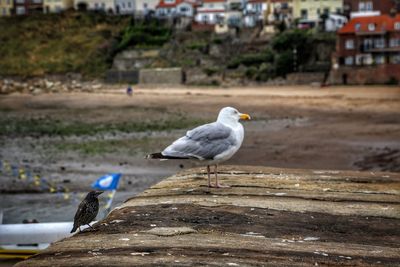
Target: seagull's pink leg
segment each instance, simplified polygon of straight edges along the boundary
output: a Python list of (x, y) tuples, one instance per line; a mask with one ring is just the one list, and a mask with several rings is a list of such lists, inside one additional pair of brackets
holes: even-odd
[(223, 185), (219, 184), (218, 179), (217, 169), (218, 165), (216, 163), (214, 170), (216, 180), (215, 187), (218, 188), (224, 188), (231, 187), (227, 185)]
[(207, 165), (207, 169), (208, 179), (208, 187), (212, 187), (211, 183), (210, 172), (210, 167), (211, 166)]

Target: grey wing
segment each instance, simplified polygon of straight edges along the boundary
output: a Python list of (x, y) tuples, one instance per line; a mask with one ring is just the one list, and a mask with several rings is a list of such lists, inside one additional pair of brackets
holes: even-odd
[(196, 158), (202, 160), (212, 160), (216, 156), (228, 150), (236, 144), (236, 140), (231, 129), (223, 124), (216, 122), (200, 126), (192, 130), (187, 132), (185, 136), (177, 140), (171, 145), (165, 149), (162, 153), (165, 156), (170, 156), (184, 158)]

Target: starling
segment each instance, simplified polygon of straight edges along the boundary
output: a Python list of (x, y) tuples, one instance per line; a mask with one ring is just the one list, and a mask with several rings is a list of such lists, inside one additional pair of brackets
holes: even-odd
[(75, 215), (74, 220), (74, 224), (72, 229), (70, 233), (71, 233), (75, 232), (77, 228), (83, 225), (88, 225), (93, 229), (89, 224), (89, 223), (95, 219), (98, 213), (99, 207), (99, 202), (97, 197), (102, 193), (104, 192), (102, 191), (92, 191), (87, 194), (87, 195), (83, 201), (79, 204), (78, 209)]

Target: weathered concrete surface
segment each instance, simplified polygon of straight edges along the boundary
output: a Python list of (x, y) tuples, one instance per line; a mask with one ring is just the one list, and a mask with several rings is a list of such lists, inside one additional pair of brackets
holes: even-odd
[(178, 85), (182, 83), (183, 79), (182, 73), (182, 69), (180, 68), (158, 68), (154, 69), (141, 69), (139, 73), (139, 83), (142, 84), (160, 84), (164, 85), (166, 84), (170, 85), (173, 84)]
[(149, 189), (137, 197), (129, 199), (95, 227), (97, 231), (79, 233), (72, 237), (56, 243), (42, 253), (16, 266), (193, 266), (353, 266), (400, 266), (400, 174), (340, 171), (322, 171), (250, 167), (222, 167), (219, 174), (223, 183), (230, 184), (232, 188), (216, 189), (206, 188), (205, 169), (189, 170), (167, 179)]

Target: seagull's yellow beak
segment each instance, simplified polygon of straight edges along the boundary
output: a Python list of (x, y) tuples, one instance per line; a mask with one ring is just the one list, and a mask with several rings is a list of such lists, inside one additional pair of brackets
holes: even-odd
[(246, 114), (240, 114), (240, 119), (243, 120), (250, 120), (251, 119), (250, 115)]

